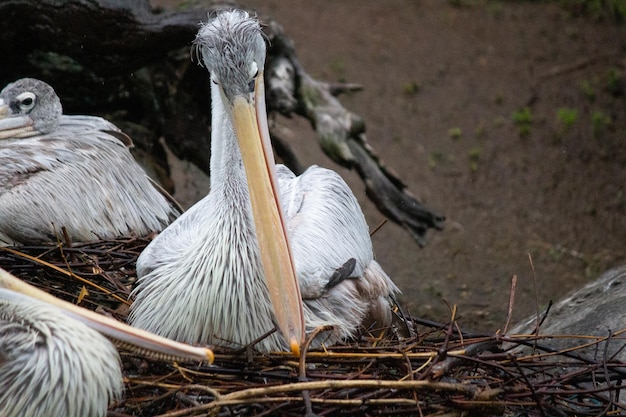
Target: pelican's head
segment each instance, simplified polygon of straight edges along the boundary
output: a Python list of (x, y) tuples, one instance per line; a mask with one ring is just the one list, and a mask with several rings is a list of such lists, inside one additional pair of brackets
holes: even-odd
[(0, 139), (28, 137), (52, 132), (58, 127), (62, 113), (61, 103), (53, 88), (45, 82), (31, 78), (23, 78), (7, 85), (0, 93)]
[(254, 91), (256, 80), (262, 76), (266, 53), (266, 47), (259, 23), (246, 12), (241, 10), (227, 12), (223, 11), (218, 13), (213, 19), (201, 26), (194, 43), (195, 50), (198, 56), (211, 75), (212, 82), (221, 87), (227, 99), (231, 102), (235, 97), (248, 95)]
[[(302, 303), (279, 197), (279, 193), (265, 107), (263, 75), (266, 47), (259, 23), (244, 10), (220, 11), (200, 29), (194, 42), (195, 53), (211, 74), (213, 97), (221, 99), (221, 106), (213, 105), (213, 121), (231, 124), (238, 143), (247, 179), (251, 205), (262, 265), (277, 324), (292, 351), (297, 355), (304, 336), (304, 317)], [(230, 140), (230, 138), (212, 138), (212, 140)], [(227, 136), (231, 132), (221, 132)]]

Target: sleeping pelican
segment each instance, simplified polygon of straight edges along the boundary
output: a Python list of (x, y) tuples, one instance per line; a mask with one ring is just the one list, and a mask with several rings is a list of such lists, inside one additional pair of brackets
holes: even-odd
[(123, 385), (120, 359), (114, 345), (97, 331), (102, 332), (121, 342), (158, 355), (211, 362), (212, 354), (209, 350), (174, 343), (57, 299), (26, 284), (0, 269), (0, 417), (102, 417), (106, 416), (109, 403), (121, 397)]
[[(329, 324), (334, 330), (320, 334), (313, 345), (331, 344), (353, 335), (356, 329), (370, 319), (385, 327), (392, 320), (389, 299), (398, 289), (375, 260), (365, 218), (351, 190), (335, 172), (314, 166), (298, 177), (285, 167), (274, 163), (268, 131), (264, 97), (263, 71), (266, 49), (258, 21), (243, 11), (222, 11), (201, 27), (194, 43), (195, 51), (210, 73), (212, 105), (211, 192), (169, 226), (144, 251), (137, 261), (138, 281), (129, 318), (131, 324), (179, 341), (206, 343), (238, 348), (254, 343), (259, 351), (291, 350), (297, 355), (305, 332)], [(264, 338), (275, 326), (280, 330)]]
[(132, 234), (144, 235), (161, 230), (179, 215), (179, 211), (152, 183), (144, 171), (136, 162), (123, 141), (128, 139), (116, 126), (102, 118), (90, 116), (64, 116), (59, 98), (51, 87), (42, 81), (30, 78), (24, 78), (8, 85), (0, 93), (0, 190), (0, 245), (54, 242), (64, 226), (72, 241), (90, 241)]

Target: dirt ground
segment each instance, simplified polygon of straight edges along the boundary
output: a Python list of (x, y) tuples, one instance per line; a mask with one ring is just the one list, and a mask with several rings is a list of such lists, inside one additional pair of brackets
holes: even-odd
[[(513, 321), (518, 320), (597, 277), (602, 271), (626, 262), (626, 99), (626, 26), (593, 15), (575, 16), (557, 2), (540, 2), (409, 0), (344, 0), (330, 3), (322, 0), (250, 0), (242, 4), (278, 21), (294, 41), (303, 67), (316, 78), (332, 82), (345, 81), (363, 85), (363, 91), (340, 97), (345, 106), (365, 118), (369, 143), (427, 205), (447, 215), (445, 231), (429, 233), (427, 245), (421, 249), (401, 227), (388, 223), (372, 237), (378, 260), (403, 291), (400, 301), (413, 315), (446, 322), (450, 314), (448, 305), (457, 305), (462, 327), (492, 331), (502, 328), (506, 317), (512, 275), (518, 276)], [(336, 168), (350, 184), (361, 203), (372, 228), (384, 218), (365, 195), (357, 174), (338, 167), (320, 151), (313, 131), (305, 120), (281, 119), (277, 122), (290, 129), (289, 141), (303, 162)]]

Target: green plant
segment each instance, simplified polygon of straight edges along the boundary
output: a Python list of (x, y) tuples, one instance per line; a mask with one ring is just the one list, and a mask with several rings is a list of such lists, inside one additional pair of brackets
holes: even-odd
[(427, 164), (430, 169), (434, 169), (437, 165), (445, 160), (445, 155), (440, 151), (433, 151), (429, 153)]
[(461, 138), (462, 134), (462, 130), (458, 127), (453, 127), (448, 130), (448, 132), (450, 136), (453, 140), (458, 140)]
[(622, 0), (561, 0), (562, 6), (568, 11), (574, 15), (579, 15), (588, 16), (594, 19), (599, 20), (609, 19), (620, 23), (626, 19), (626, 1)]
[(618, 70), (614, 68), (611, 68), (608, 73), (607, 90), (608, 88), (609, 93), (616, 97), (623, 94), (623, 86), (624, 82), (622, 73)]
[(420, 87), (418, 83), (414, 81), (406, 82), (403, 88), (404, 93), (411, 96), (416, 95), (419, 91)]
[(344, 82), (345, 80), (346, 63), (345, 62), (342, 58), (337, 58), (333, 60), (329, 63), (329, 65), (331, 70), (339, 80), (340, 82)]
[(487, 11), (491, 16), (498, 17), (502, 15), (504, 10), (504, 8), (501, 3), (491, 1), (487, 3)]
[(518, 127), (518, 131), (520, 136), (524, 137), (529, 135), (530, 131), (531, 123), (532, 125), (533, 117), (532, 112), (528, 106), (514, 112), (512, 116), (514, 122)]
[(470, 170), (474, 172), (478, 170), (478, 163), (482, 154), (483, 150), (480, 146), (476, 146), (470, 150), (468, 155), (470, 163)]
[(474, 134), (476, 138), (484, 138), (486, 134), (485, 122), (484, 121), (480, 121), (478, 125), (476, 127), (474, 131)]
[(441, 290), (437, 288), (434, 284), (429, 284), (425, 287), (425, 291), (432, 297), (439, 298), (441, 298), (443, 294), (442, 294)]
[(611, 118), (607, 115), (601, 111), (594, 111), (591, 116), (592, 128), (593, 133), (594, 137), (599, 137), (611, 124)]
[(558, 261), (562, 258), (565, 253), (565, 249), (560, 245), (554, 245), (556, 246), (551, 246), (548, 250), (548, 255), (550, 259), (554, 262)]
[(591, 102), (595, 101), (596, 96), (596, 92), (590, 80), (585, 80), (581, 82), (580, 87), (581, 91), (585, 97), (585, 98)]
[(577, 119), (578, 114), (578, 110), (572, 108), (564, 107), (557, 110), (557, 119), (559, 123), (563, 126), (564, 130), (569, 130), (573, 126)]

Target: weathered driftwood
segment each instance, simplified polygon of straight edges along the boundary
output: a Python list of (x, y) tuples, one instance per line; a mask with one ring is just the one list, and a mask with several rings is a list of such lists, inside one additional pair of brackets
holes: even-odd
[[(25, 76), (41, 78), (53, 85), (62, 98), (66, 112), (101, 114), (113, 119), (133, 136), (138, 147), (157, 156), (157, 168), (166, 166), (164, 153), (157, 140), (161, 135), (179, 158), (189, 160), (208, 172), (209, 149), (210, 99), (206, 72), (189, 60), (189, 46), (195, 35), (199, 22), (206, 19), (207, 13), (221, 7), (234, 7), (233, 3), (212, 4), (178, 11), (158, 13), (152, 10), (147, 0), (80, 0), (69, 2), (50, 0), (5, 0), (0, 5), (0, 19), (4, 27), (0, 34), (0, 81), (2, 85)], [(425, 207), (407, 191), (406, 185), (381, 162), (365, 140), (363, 119), (343, 107), (334, 96), (343, 89), (312, 79), (300, 65), (291, 42), (278, 24), (262, 16), (269, 24), (266, 31), (271, 41), (268, 53), (268, 111), (302, 115), (311, 121), (324, 151), (337, 163), (356, 170), (364, 181), (368, 195), (385, 215), (405, 228), (422, 245), (428, 228), (442, 229), (444, 217)], [(300, 170), (295, 151), (277, 140), (277, 154), (294, 170)]]
[[(575, 347), (588, 343), (587, 348), (578, 350), (591, 360), (600, 357), (606, 357), (626, 362), (626, 343), (625, 339), (626, 323), (626, 266), (620, 266), (604, 273), (596, 279), (573, 293), (550, 306), (543, 319), (533, 316), (529, 317), (512, 330), (511, 334), (525, 334), (556, 335), (542, 342), (542, 346), (551, 348), (557, 351)], [(527, 347), (523, 352), (531, 352), (531, 348)], [(557, 335), (574, 335), (567, 337), (561, 337)]]

